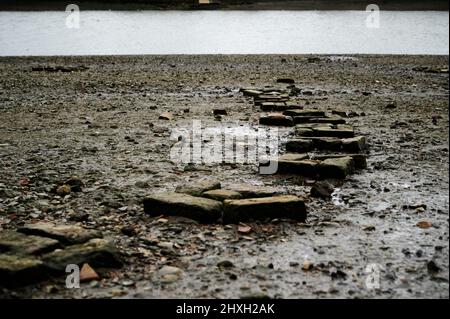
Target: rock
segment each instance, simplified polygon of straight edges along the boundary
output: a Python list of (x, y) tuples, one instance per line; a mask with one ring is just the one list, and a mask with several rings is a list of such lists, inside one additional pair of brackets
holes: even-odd
[(278, 160), (278, 173), (283, 174), (293, 174), (315, 178), (317, 174), (317, 166), (320, 162), (319, 161), (307, 160), (294, 161), (288, 160)]
[(313, 148), (313, 143), (311, 140), (305, 139), (292, 139), (294, 140), (289, 140), (286, 144), (286, 151), (289, 152), (305, 153), (311, 151)]
[(355, 168), (358, 169), (366, 169), (367, 167), (367, 160), (365, 155), (361, 154), (328, 154), (324, 155), (313, 155), (312, 158), (314, 160), (320, 160), (322, 161), (326, 159), (339, 158), (346, 157), (350, 157), (353, 159)]
[(313, 145), (313, 148), (318, 150), (335, 151), (341, 151), (342, 149), (342, 141), (339, 139), (331, 137), (306, 137), (306, 136), (302, 139), (307, 139), (311, 141)]
[(216, 189), (218, 190), (213, 190), (202, 193), (202, 197), (204, 197), (219, 201), (223, 201), (227, 199), (241, 199), (242, 195), (238, 192), (232, 190), (220, 189)]
[(234, 265), (231, 261), (225, 260), (220, 262), (216, 265), (220, 268), (230, 268), (234, 267)]
[(215, 180), (206, 180), (202, 181), (196, 181), (189, 185), (178, 186), (176, 189), (176, 192), (190, 195), (195, 196), (200, 196), (205, 192), (213, 190), (216, 190), (221, 188), (221, 184), (219, 181)]
[(313, 267), (314, 266), (312, 262), (308, 261), (304, 261), (302, 265), (302, 270), (307, 271), (311, 270)]
[(276, 82), (279, 83), (294, 84), (295, 84), (295, 80), (290, 78), (278, 78)]
[(252, 89), (241, 89), (241, 92), (246, 96), (252, 96), (252, 97), (260, 95), (264, 92), (261, 91)]
[(0, 254), (0, 286), (13, 287), (20, 286), (39, 281), (47, 277), (47, 270), (43, 262), (32, 256), (19, 256), (4, 254)]
[(173, 119), (173, 117), (172, 113), (168, 112), (162, 112), (164, 113), (160, 114), (159, 119), (164, 120), (169, 120), (169, 121)]
[(100, 277), (95, 271), (88, 263), (84, 263), (80, 271), (80, 282), (91, 281), (96, 280), (100, 280)]
[(65, 183), (65, 184), (70, 186), (72, 192), (80, 192), (82, 191), (83, 183), (81, 179), (76, 176), (71, 176)]
[(354, 129), (348, 126), (338, 125), (338, 128), (334, 129), (335, 128), (319, 127), (313, 128), (314, 134), (314, 136), (319, 137), (327, 137), (346, 138), (350, 138), (354, 137)]
[(344, 151), (351, 152), (355, 152), (357, 153), (362, 151), (365, 150), (366, 146), (366, 138), (363, 136), (359, 136), (352, 138), (348, 138), (342, 139), (342, 147)]
[(333, 192), (334, 191), (333, 186), (326, 182), (316, 182), (312, 187), (310, 191), (310, 195), (313, 197), (321, 198), (326, 199), (330, 199)]
[(94, 238), (85, 243), (69, 246), (62, 250), (57, 250), (53, 252), (46, 254), (42, 258), (46, 266), (57, 271), (65, 271), (67, 265), (72, 264), (80, 265), (87, 263), (95, 267), (101, 267), (110, 268), (120, 267), (122, 264), (120, 260), (118, 252), (112, 242), (104, 239)]
[[(346, 122), (346, 120), (341, 117), (333, 116), (335, 117), (311, 117), (308, 122), (311, 123), (331, 124), (336, 124), (334, 125), (341, 124), (345, 124)], [(296, 118), (293, 119), (296, 120)]]
[(227, 115), (227, 111), (224, 109), (214, 109), (213, 111), (213, 115), (222, 115), (226, 116)]
[(300, 161), (304, 160), (309, 159), (309, 155), (307, 154), (288, 153), (287, 153), (278, 157), (278, 160), (283, 161)]
[(302, 128), (296, 127), (295, 130), (295, 135), (302, 137), (312, 137), (314, 136), (314, 132), (312, 128), (306, 128), (300, 127)]
[(240, 193), (243, 199), (250, 198), (270, 197), (271, 196), (277, 195), (280, 193), (275, 189), (273, 188), (257, 186), (245, 184), (235, 184), (231, 186), (230, 185), (230, 189), (239, 193)]
[(283, 114), (288, 116), (297, 117), (297, 116), (302, 117), (307, 117), (310, 119), (312, 118), (325, 117), (325, 112), (323, 111), (312, 109), (293, 109), (289, 110), (286, 110)]
[(386, 105), (386, 109), (395, 109), (397, 107), (397, 103), (395, 101), (391, 101)]
[(354, 167), (354, 162), (352, 157), (342, 157), (338, 158), (330, 158), (323, 161), (317, 166), (318, 174), (320, 178), (324, 179), (328, 178), (345, 179), (347, 175), (352, 174)]
[(261, 117), (259, 121), (260, 125), (280, 126), (293, 126), (294, 124), (293, 118), (289, 116), (287, 116), (280, 114), (272, 114), (270, 115)]
[(431, 227), (432, 227), (432, 223), (428, 221), (423, 220), (425, 221), (420, 221), (415, 225), (418, 227), (423, 229), (427, 229)]
[(346, 111), (332, 110), (332, 112), (331, 113), (335, 115), (337, 115), (343, 117), (347, 117), (347, 113)]
[(224, 201), (224, 208), (223, 221), (226, 223), (237, 223), (241, 221), (252, 220), (259, 220), (281, 218), (287, 218), (305, 222), (307, 213), (304, 201), (300, 197), (289, 195), (281, 196), (235, 200), (228, 200)]
[(183, 273), (183, 272), (180, 268), (166, 265), (161, 268), (158, 272), (161, 282), (166, 283), (170, 283), (174, 282), (178, 280), (182, 277)]
[(280, 112), (286, 110), (288, 107), (286, 103), (284, 102), (262, 102), (260, 106), (262, 111), (267, 112)]
[(207, 223), (216, 221), (221, 217), (222, 203), (211, 199), (192, 196), (187, 194), (177, 193), (161, 193), (146, 197), (144, 200), (144, 211), (152, 216), (167, 215), (184, 217)]
[(251, 233), (252, 232), (252, 228), (249, 226), (244, 224), (240, 224), (237, 229), (238, 233), (247, 234)]
[(71, 193), (71, 187), (69, 185), (65, 184), (61, 186), (60, 186), (56, 189), (56, 193), (60, 196), (63, 197)]
[(60, 247), (60, 243), (54, 239), (30, 235), (30, 236), (14, 231), (10, 231), (4, 230), (0, 232), (0, 252), (18, 255), (37, 255), (55, 250), (55, 249)]
[(51, 238), (58, 240), (61, 243), (66, 245), (83, 243), (89, 240), (95, 238), (99, 238), (103, 236), (100, 231), (86, 229), (78, 226), (68, 225), (57, 225), (49, 223), (37, 223), (35, 224), (28, 224), (18, 229), (19, 232), (30, 235), (33, 235)]

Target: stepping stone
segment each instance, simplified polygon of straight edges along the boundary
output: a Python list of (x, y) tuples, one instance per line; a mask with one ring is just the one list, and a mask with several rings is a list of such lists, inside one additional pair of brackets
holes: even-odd
[(283, 114), (289, 116), (293, 116), (293, 117), (297, 116), (310, 117), (325, 117), (325, 112), (323, 111), (312, 109), (294, 109), (290, 110), (286, 110)]
[(309, 116), (293, 116), (294, 122), (295, 124), (299, 124), (312, 123), (313, 121), (317, 119), (321, 119), (323, 117)]
[(352, 138), (342, 139), (342, 142), (343, 150), (347, 152), (360, 152), (366, 149), (366, 138), (363, 136), (359, 136)]
[(354, 132), (353, 128), (343, 127), (339, 128), (339, 126), (337, 129), (324, 127), (315, 127), (317, 128), (313, 128), (314, 134), (314, 136), (319, 137), (327, 137), (346, 138), (350, 138), (354, 137)]
[(277, 195), (279, 195), (279, 193), (276, 189), (268, 187), (255, 186), (246, 184), (236, 184), (229, 187), (232, 190), (237, 192), (241, 194), (242, 198), (246, 199), (247, 198), (254, 198), (269, 197)]
[(342, 149), (342, 140), (336, 138), (324, 137), (320, 138), (316, 137), (306, 137), (313, 142), (313, 148), (318, 150), (337, 151), (341, 151)]
[(318, 174), (321, 179), (326, 179), (330, 178), (335, 179), (345, 179), (348, 175), (352, 173), (354, 169), (354, 161), (352, 157), (347, 156), (347, 157), (332, 158), (326, 159), (317, 166)]
[(120, 267), (122, 264), (119, 257), (119, 253), (113, 243), (107, 240), (96, 238), (85, 243), (69, 246), (62, 250), (57, 250), (47, 254), (42, 257), (42, 260), (47, 267), (60, 272), (64, 272), (68, 264), (75, 264), (81, 266), (85, 263), (87, 263), (93, 267), (100, 267), (111, 268)]
[(238, 223), (242, 221), (255, 220), (260, 220), (280, 218), (292, 219), (302, 222), (306, 222), (307, 212), (304, 200), (296, 196), (286, 195), (285, 196), (281, 196), (235, 200), (228, 200), (224, 201), (224, 212), (223, 219), (224, 223)]
[(219, 201), (223, 201), (227, 199), (241, 199), (242, 195), (238, 192), (232, 190), (220, 189), (216, 189), (218, 190), (214, 190), (208, 191), (203, 193), (202, 196), (203, 197)]
[(17, 287), (39, 281), (46, 278), (47, 273), (46, 268), (43, 262), (35, 257), (31, 256), (20, 256), (5, 254), (0, 254), (0, 286), (11, 287)]
[(314, 145), (313, 141), (309, 139), (292, 139), (294, 140), (289, 140), (286, 144), (286, 151), (289, 152), (305, 153), (310, 151), (313, 149)]
[(188, 194), (194, 196), (201, 196), (204, 192), (212, 190), (220, 189), (221, 188), (221, 184), (219, 181), (215, 180), (205, 180), (201, 181), (196, 181), (189, 185), (179, 186), (175, 189), (177, 193), (181, 193)]
[(201, 222), (209, 223), (217, 221), (221, 217), (222, 203), (218, 201), (206, 198), (196, 197), (191, 195), (179, 193), (162, 193), (149, 196), (145, 198), (143, 202), (144, 206), (144, 212), (152, 216), (166, 215), (169, 216), (178, 216), (192, 219)]
[(286, 160), (282, 159), (278, 161), (278, 173), (283, 174), (292, 174), (315, 178), (317, 174), (317, 166), (321, 161), (307, 160), (299, 160), (301, 161), (293, 160)]
[(294, 122), (292, 117), (283, 115), (281, 114), (273, 114), (260, 118), (259, 122), (261, 125), (280, 126), (287, 126), (289, 127), (294, 125)]
[(265, 112), (278, 111), (283, 111), (287, 109), (287, 105), (283, 102), (264, 102), (262, 103), (261, 104), (261, 110)]
[(55, 250), (61, 246), (57, 240), (49, 238), (37, 236), (27, 235), (14, 231), (3, 230), (5, 231), (0, 231), (0, 253), (5, 253), (19, 255), (37, 255)]
[(263, 93), (263, 92), (258, 90), (252, 89), (241, 89), (241, 93), (242, 92), (244, 96), (257, 96)]
[(98, 238), (102, 237), (102, 233), (98, 231), (84, 228), (78, 226), (70, 225), (57, 225), (50, 223), (38, 223), (34, 224), (28, 224), (18, 229), (19, 232), (30, 235), (33, 235), (51, 238), (58, 240), (61, 244), (67, 245), (83, 243), (89, 240), (94, 238)]
[(309, 159), (309, 155), (307, 154), (306, 154), (287, 153), (278, 157), (278, 160), (283, 161), (299, 161), (307, 159)]
[(345, 124), (346, 122), (346, 120), (344, 118), (340, 117), (322, 117), (324, 118), (318, 117), (313, 117), (308, 121), (311, 123), (321, 123), (340, 124)]
[(346, 157), (350, 157), (353, 159), (354, 163), (356, 169), (366, 169), (367, 167), (367, 160), (365, 155), (361, 154), (327, 154), (325, 155), (313, 155), (312, 154), (311, 159), (315, 160), (319, 160), (322, 161), (326, 159), (339, 158)]

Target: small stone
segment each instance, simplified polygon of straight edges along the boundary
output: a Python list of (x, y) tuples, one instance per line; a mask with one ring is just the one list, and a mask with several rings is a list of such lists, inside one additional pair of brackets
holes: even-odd
[(222, 115), (226, 116), (227, 115), (227, 111), (224, 109), (214, 109), (213, 111), (213, 115)]
[(99, 238), (103, 236), (100, 231), (86, 229), (78, 226), (68, 225), (57, 225), (50, 223), (37, 223), (35, 224), (28, 224), (18, 229), (18, 231), (25, 234), (45, 237), (52, 238), (57, 240), (63, 244), (76, 244), (83, 243), (89, 240), (95, 238)]
[(302, 265), (302, 269), (305, 271), (308, 271), (312, 269), (313, 267), (313, 263), (309, 261), (304, 261)]
[(84, 263), (80, 271), (80, 282), (90, 281), (95, 280), (100, 280), (100, 277), (95, 271), (88, 263)]
[(164, 113), (160, 114), (159, 119), (164, 120), (169, 120), (169, 121), (173, 119), (173, 117), (172, 113), (168, 112), (162, 112)]
[(386, 105), (386, 109), (395, 109), (397, 107), (397, 103), (395, 101), (391, 101)]
[(263, 93), (262, 91), (251, 89), (241, 89), (241, 92), (246, 96), (253, 96), (251, 97), (257, 96)]
[(161, 193), (146, 197), (144, 200), (144, 212), (153, 216), (165, 215), (172, 216), (178, 216), (188, 218), (202, 222), (215, 222), (221, 217), (222, 203), (211, 199), (191, 196), (192, 195), (177, 193)]
[(276, 82), (279, 83), (294, 84), (295, 84), (295, 80), (290, 78), (278, 78)]
[(306, 207), (304, 201), (300, 197), (289, 195), (279, 196), (261, 198), (257, 198), (237, 200), (228, 200), (224, 201), (224, 206), (223, 219), (224, 223), (237, 223), (241, 221), (254, 220), (285, 218), (297, 220), (303, 222), (306, 220)]
[(213, 190), (202, 193), (202, 197), (208, 198), (219, 201), (223, 201), (227, 199), (241, 199), (242, 195), (238, 192), (232, 190), (220, 189), (216, 189), (218, 190)]
[(244, 224), (240, 224), (238, 227), (238, 232), (243, 234), (247, 234), (251, 233), (252, 229), (250, 226)]
[(65, 184), (61, 186), (60, 186), (56, 189), (56, 193), (60, 196), (63, 197), (71, 193), (71, 187), (69, 185)]
[(193, 182), (189, 185), (178, 186), (176, 189), (176, 192), (190, 195), (195, 196), (202, 196), (203, 193), (208, 191), (220, 189), (221, 188), (221, 184), (219, 181), (215, 180), (204, 180), (202, 181), (197, 181)]
[(418, 227), (423, 229), (427, 229), (431, 227), (432, 227), (432, 223), (428, 221), (423, 220), (425, 221), (420, 221), (415, 225)]
[(225, 260), (220, 262), (216, 265), (220, 268), (230, 268), (234, 267), (234, 265), (231, 261)]
[(324, 198), (325, 199), (330, 199), (332, 194), (334, 190), (332, 186), (329, 183), (325, 182), (316, 182), (312, 187), (310, 193), (312, 197)]
[(75, 176), (71, 176), (65, 183), (65, 184), (70, 186), (72, 192), (80, 192), (82, 191), (83, 183), (81, 179), (79, 177)]

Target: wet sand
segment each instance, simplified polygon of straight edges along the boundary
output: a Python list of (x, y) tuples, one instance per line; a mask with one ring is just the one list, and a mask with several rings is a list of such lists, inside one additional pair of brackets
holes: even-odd
[[(37, 57), (29, 58), (0, 58), (0, 229), (15, 229), (26, 223), (48, 221), (97, 229), (116, 242), (125, 264), (121, 269), (102, 272), (102, 281), (82, 284), (82, 289), (65, 289), (63, 277), (21, 288), (0, 290), (1, 297), (55, 297), (216, 298), (244, 297), (301, 298), (448, 298), (449, 183), (448, 168), (449, 131), (448, 104), (448, 56), (288, 56), (220, 56)], [(170, 132), (173, 128), (189, 126), (195, 118), (211, 126), (227, 123), (232, 126), (256, 125), (261, 112), (238, 89), (245, 87), (287, 87), (274, 81), (280, 77), (293, 78), (298, 88), (312, 93), (297, 96), (298, 103), (311, 108), (357, 112), (347, 121), (369, 140), (368, 169), (350, 177), (337, 188), (332, 202), (309, 197), (310, 187), (294, 176), (260, 176), (255, 165), (225, 164), (177, 166), (169, 161)], [(248, 184), (274, 188), (283, 193), (305, 196), (309, 214), (306, 224), (288, 221), (247, 223), (254, 231), (245, 235), (237, 231), (237, 226), (220, 224), (204, 225), (185, 219), (149, 217), (143, 212), (142, 201), (145, 195), (170, 190), (213, 176), (225, 185)], [(74, 174), (84, 182), (83, 191), (61, 198), (52, 191), (53, 187)], [(171, 282), (161, 280), (156, 273), (164, 264), (181, 268), (182, 276)], [(380, 265), (380, 289), (366, 289), (367, 266)], [(226, 109), (228, 114), (219, 121), (211, 114), (214, 108)], [(68, 67), (71, 72), (50, 72), (47, 66)], [(165, 110), (174, 114), (171, 121), (158, 119)], [(230, 261), (234, 267), (216, 267), (222, 261)], [(421, 221), (431, 222), (430, 228), (417, 227)], [(312, 268), (302, 269), (306, 261), (313, 264)], [(285, 135), (292, 135), (292, 129), (285, 129)]]

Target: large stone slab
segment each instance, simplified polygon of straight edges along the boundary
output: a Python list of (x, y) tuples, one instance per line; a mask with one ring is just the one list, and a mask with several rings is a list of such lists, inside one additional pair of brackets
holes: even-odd
[(0, 232), (0, 253), (5, 253), (19, 255), (37, 255), (45, 253), (52, 251), (61, 246), (57, 240), (49, 238), (37, 236), (30, 235), (26, 235), (15, 231), (4, 230)]
[(366, 169), (367, 167), (367, 160), (365, 155), (363, 154), (327, 154), (317, 155), (317, 154), (310, 157), (312, 158), (310, 159), (324, 161), (322, 160), (337, 158), (347, 157), (351, 157), (353, 159), (355, 168), (358, 169)]
[(105, 239), (95, 238), (97, 239), (92, 239), (85, 243), (69, 246), (62, 250), (57, 250), (53, 252), (43, 255), (42, 260), (47, 267), (60, 272), (65, 271), (68, 264), (75, 264), (80, 266), (86, 263), (94, 267), (102, 267), (109, 268), (120, 267), (122, 264), (117, 250), (113, 243)]
[(320, 162), (312, 160), (284, 160), (280, 159), (282, 160), (278, 160), (278, 173), (283, 174), (292, 174), (315, 178), (317, 175), (317, 167)]
[(354, 132), (353, 128), (347, 127), (341, 127), (337, 126), (339, 127), (335, 129), (333, 128), (321, 127), (317, 127), (313, 128), (314, 134), (314, 136), (319, 137), (327, 137), (346, 138), (350, 138), (354, 137)]
[(246, 199), (249, 198), (257, 198), (275, 196), (280, 194), (276, 189), (269, 187), (257, 186), (246, 184), (235, 184), (231, 186), (228, 187), (232, 190), (237, 192), (241, 194), (242, 198)]
[(281, 114), (271, 114), (269, 115), (260, 117), (259, 123), (262, 125), (277, 126), (292, 126), (294, 125), (294, 121), (292, 117), (283, 115)]
[(51, 238), (58, 240), (61, 243), (67, 245), (82, 243), (94, 238), (98, 238), (102, 237), (102, 233), (98, 231), (85, 228), (73, 225), (58, 225), (50, 223), (38, 223), (34, 224), (28, 224), (18, 229), (19, 232), (30, 235), (33, 235)]
[(366, 138), (363, 136), (359, 136), (352, 138), (342, 139), (342, 147), (344, 151), (349, 152), (360, 152), (366, 149)]
[(352, 157), (346, 156), (348, 157), (330, 158), (323, 161), (317, 166), (318, 174), (321, 179), (344, 179), (350, 174), (354, 171), (354, 161)]
[(47, 276), (46, 268), (43, 262), (35, 257), (31, 256), (21, 256), (5, 254), (0, 254), (0, 286), (11, 287), (15, 287), (39, 281), (43, 279)]
[(286, 110), (283, 114), (285, 115), (294, 117), (298, 116), (303, 117), (325, 117), (325, 112), (323, 111), (312, 109), (292, 109), (290, 110)]
[(201, 181), (197, 181), (190, 183), (192, 184), (180, 186), (176, 188), (176, 192), (178, 193), (182, 193), (187, 194), (194, 196), (201, 196), (204, 192), (212, 190), (220, 189), (221, 188), (221, 184), (219, 181), (215, 180), (205, 180)]
[(188, 218), (202, 222), (208, 223), (217, 221), (221, 217), (222, 203), (211, 199), (198, 197), (186, 194), (168, 192), (170, 193), (162, 193), (149, 196), (145, 198), (143, 202), (144, 206), (144, 212), (153, 216), (163, 215), (174, 216), (178, 216)]
[(296, 196), (286, 195), (284, 196), (280, 196), (248, 199), (236, 200), (226, 200), (224, 203), (224, 212), (223, 221), (226, 223), (237, 223), (242, 221), (255, 220), (262, 220), (279, 218), (283, 218), (297, 220), (302, 222), (306, 221), (307, 214), (304, 200)]
[(227, 199), (240, 199), (243, 197), (242, 196), (239, 192), (231, 190), (223, 189), (217, 189), (219, 190), (214, 190), (208, 191), (203, 193), (202, 196), (203, 197), (219, 201), (223, 201)]
[(286, 144), (286, 151), (289, 152), (305, 153), (310, 151), (313, 149), (314, 145), (312, 140), (308, 139), (291, 139), (293, 140), (289, 140)]

